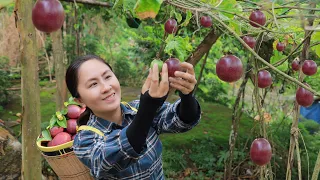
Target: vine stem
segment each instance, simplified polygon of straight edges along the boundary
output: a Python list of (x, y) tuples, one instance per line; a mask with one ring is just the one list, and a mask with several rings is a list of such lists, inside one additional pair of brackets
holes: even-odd
[(235, 31), (234, 31), (224, 23), (215, 15), (211, 14), (213, 13), (207, 13), (209, 14), (217, 21), (222, 25), (230, 32), (234, 35), (234, 37), (240, 41), (242, 45), (246, 47), (256, 58), (264, 64), (268, 66), (271, 69), (277, 73), (285, 77), (285, 79), (290, 81), (300, 86), (316, 95), (320, 96), (320, 93), (307, 86), (301, 82), (294, 78), (286, 74), (275, 67), (266, 61), (262, 58), (253, 50), (237, 35)]
[[(293, 6), (276, 6), (278, 7), (274, 7), (274, 9), (287, 9), (285, 8), (292, 9), (296, 9), (305, 10), (320, 11), (320, 8), (309, 8), (305, 7)], [(245, 9), (256, 9), (256, 7), (248, 7)]]
[[(298, 167), (299, 180), (303, 179), (302, 178), (301, 173), (301, 162), (299, 148), (299, 143), (298, 139), (299, 133), (299, 128), (298, 126), (300, 114), (300, 108), (299, 103), (295, 102), (293, 119), (291, 127), (290, 142), (288, 161), (287, 167), (286, 178), (288, 180), (290, 180), (292, 175), (292, 170), (294, 155), (294, 151), (296, 147), (296, 151)], [(310, 47), (311, 36), (307, 36), (313, 31), (308, 32), (306, 29), (305, 34), (305, 40), (303, 48), (301, 55), (301, 63), (303, 63), (305, 59), (309, 58), (308, 57), (308, 51)], [(300, 82), (302, 82), (304, 78), (303, 74), (300, 70), (299, 72), (299, 76), (298, 78)], [(314, 21), (313, 19), (309, 19), (308, 23), (311, 27), (313, 25)], [(312, 7), (316, 7), (316, 4), (310, 2), (310, 6)], [(310, 11), (310, 14), (314, 14), (314, 11)]]

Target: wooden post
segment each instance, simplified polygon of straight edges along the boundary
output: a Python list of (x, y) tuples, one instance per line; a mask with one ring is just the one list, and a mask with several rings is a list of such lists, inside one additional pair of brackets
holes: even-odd
[(38, 53), (36, 41), (36, 32), (32, 22), (32, 10), (35, 0), (16, 0), (14, 13), (15, 13), (16, 24), (18, 29), (20, 41), (20, 51), (21, 73), (22, 114), (22, 124), (21, 128), (22, 134), (22, 166), (21, 175), (23, 180), (40, 180), (42, 167), (41, 164), (41, 155), (39, 150), (37, 149), (36, 142), (37, 137), (40, 133), (41, 129), (40, 96), (40, 92), (38, 72), (38, 59), (37, 57)]
[(55, 67), (55, 71), (56, 87), (57, 88), (56, 95), (56, 111), (61, 111), (64, 107), (64, 103), (67, 99), (67, 89), (65, 81), (65, 74), (67, 63), (66, 59), (64, 59), (64, 54), (62, 38), (62, 33), (61, 29), (57, 31), (52, 33), (51, 32), (52, 43), (53, 55)]

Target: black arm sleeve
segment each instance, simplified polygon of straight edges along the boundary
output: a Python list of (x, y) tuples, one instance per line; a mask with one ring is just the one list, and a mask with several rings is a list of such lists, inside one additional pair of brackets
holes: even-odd
[(167, 95), (163, 97), (159, 98), (152, 98), (147, 91), (143, 94), (141, 94), (139, 107), (136, 115), (132, 122), (129, 126), (126, 132), (128, 140), (131, 145), (136, 152), (139, 153), (141, 152), (146, 141), (147, 136), (153, 120), (156, 114), (158, 108), (162, 106), (164, 102), (167, 97)]
[(199, 112), (198, 104), (192, 92), (186, 95), (182, 94), (184, 93), (179, 92), (179, 95), (181, 99), (181, 101), (178, 108), (177, 109), (179, 118), (184, 122), (188, 124), (194, 122), (198, 116)]

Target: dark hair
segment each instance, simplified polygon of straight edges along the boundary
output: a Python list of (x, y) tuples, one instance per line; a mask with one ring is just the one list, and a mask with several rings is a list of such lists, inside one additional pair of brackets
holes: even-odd
[[(74, 98), (78, 98), (81, 96), (80, 95), (77, 88), (78, 86), (78, 72), (81, 65), (85, 62), (89, 60), (93, 60), (94, 59), (104, 63), (105, 64), (112, 70), (111, 66), (103, 59), (97, 55), (89, 54), (88, 55), (80, 56), (75, 59), (69, 66), (66, 72), (65, 80), (66, 82), (67, 87), (69, 91)], [(80, 125), (85, 125), (89, 119), (91, 111), (91, 109), (87, 107), (85, 112), (82, 113), (77, 122), (79, 126)]]

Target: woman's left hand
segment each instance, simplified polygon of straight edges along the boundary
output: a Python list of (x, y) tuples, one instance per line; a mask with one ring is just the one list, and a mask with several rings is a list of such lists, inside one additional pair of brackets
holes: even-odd
[(189, 94), (190, 93), (194, 90), (195, 84), (196, 86), (197, 81), (195, 77), (194, 69), (193, 65), (187, 62), (183, 62), (179, 64), (181, 65), (180, 66), (183, 71), (176, 71), (175, 73), (175, 77), (169, 77), (170, 86), (180, 91), (185, 95)]

